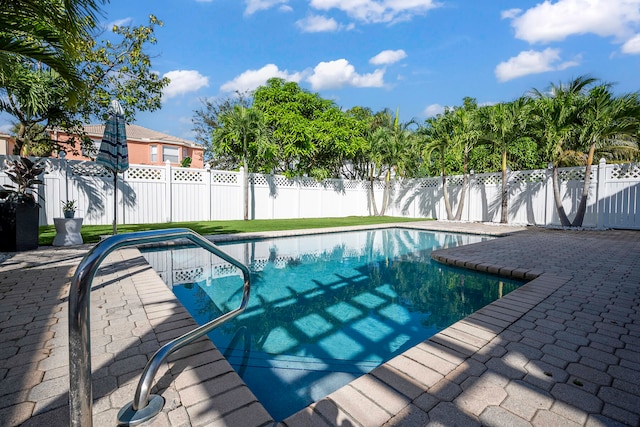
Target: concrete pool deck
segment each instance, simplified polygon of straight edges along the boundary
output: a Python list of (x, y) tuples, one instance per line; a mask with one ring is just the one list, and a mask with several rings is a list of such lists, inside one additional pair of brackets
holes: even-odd
[[(500, 235), (505, 237), (468, 246), (438, 250), (431, 255), (440, 262), (534, 280), (283, 421), (281, 426), (409, 426), (438, 425), (565, 426), (640, 425), (640, 231), (575, 231), (430, 221), (398, 224), (403, 227)], [(90, 244), (10, 254), (0, 265), (0, 426), (68, 426), (68, 295), (70, 279)], [(159, 346), (190, 330), (195, 324), (170, 291), (135, 249), (124, 249), (113, 253), (98, 273), (91, 294), (91, 335), (95, 426), (115, 425), (118, 410), (131, 399), (145, 363)], [(202, 339), (175, 354), (157, 376), (154, 389), (167, 400), (162, 413), (142, 426), (272, 426), (273, 420), (208, 339)]]

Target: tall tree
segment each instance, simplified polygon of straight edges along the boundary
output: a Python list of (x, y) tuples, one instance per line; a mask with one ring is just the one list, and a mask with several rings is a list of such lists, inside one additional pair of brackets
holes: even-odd
[(223, 113), (219, 116), (220, 126), (214, 130), (212, 140), (214, 152), (229, 154), (241, 153), (242, 163), (244, 168), (243, 197), (244, 220), (249, 220), (248, 199), (248, 176), (255, 166), (259, 157), (263, 160), (273, 158), (274, 148), (270, 141), (268, 130), (262, 112), (254, 108), (247, 108), (243, 105), (237, 103), (232, 109)]
[(28, 61), (20, 61), (20, 67), (13, 68), (11, 78), (7, 78), (5, 86), (0, 89), (0, 93), (5, 92), (5, 100), (0, 103), (0, 111), (6, 111), (16, 119), (13, 129), (16, 141), (14, 154), (29, 155), (50, 155), (51, 151), (56, 148), (51, 142), (51, 136), (43, 130), (51, 126), (58, 126), (64, 123), (70, 125), (71, 119), (64, 104), (59, 101), (66, 99), (71, 88), (54, 70), (38, 68)]
[[(537, 138), (542, 156), (552, 164), (552, 176), (554, 200), (562, 226), (582, 226), (587, 205), (591, 176), (591, 168), (596, 150), (607, 151), (635, 151), (640, 123), (640, 106), (638, 93), (625, 94), (619, 97), (613, 96), (610, 83), (601, 83), (596, 79), (589, 76), (580, 76), (564, 84), (551, 84), (549, 91), (543, 92), (535, 89), (531, 91), (530, 96), (534, 100), (533, 117), (533, 133)], [(573, 221), (570, 220), (563, 206), (558, 179), (558, 166), (585, 165), (585, 170), (581, 197)]]
[(127, 122), (133, 122), (138, 111), (154, 111), (161, 108), (162, 91), (170, 82), (169, 78), (159, 76), (152, 68), (151, 47), (157, 43), (156, 30), (165, 24), (155, 16), (150, 14), (148, 24), (136, 26), (113, 26), (110, 33), (98, 40), (90, 39), (83, 50), (80, 63), (82, 70), (82, 78), (88, 89), (83, 94), (84, 102), (80, 104), (79, 111), (86, 122), (91, 117), (101, 117), (106, 120), (108, 107), (112, 99), (118, 99), (124, 111)]
[(322, 98), (316, 93), (312, 93), (300, 88), (297, 83), (275, 78), (269, 80), (266, 85), (258, 88), (253, 95), (253, 107), (263, 112), (268, 126), (272, 132), (274, 142), (278, 145), (278, 162), (274, 171), (283, 173), (288, 176), (309, 176), (320, 179), (335, 176), (340, 173), (344, 161), (354, 156), (364, 143), (360, 127), (356, 119), (346, 114), (331, 101)]
[[(461, 220), (468, 183), (469, 157), (482, 135), (481, 124), (479, 118), (476, 100), (465, 96), (462, 107), (447, 108), (443, 114), (427, 119), (424, 126), (419, 131), (424, 138), (425, 145), (423, 149), (423, 156), (438, 165), (443, 187), (443, 197), (448, 220)], [(452, 172), (461, 172), (463, 177), (458, 206), (454, 216), (447, 187), (448, 182), (447, 177)]]
[(248, 108), (251, 106), (251, 101), (250, 94), (244, 93), (236, 92), (234, 96), (230, 96), (217, 99), (209, 98), (201, 99), (201, 107), (195, 110), (192, 120), (195, 136), (195, 140), (205, 147), (205, 161), (209, 163), (212, 168), (226, 170), (238, 169), (241, 159), (233, 153), (229, 154), (213, 151), (212, 137), (215, 130), (222, 126), (221, 119), (223, 114), (232, 110), (236, 104)]
[[(376, 115), (379, 122), (378, 127), (369, 135), (369, 151), (373, 165), (378, 172), (378, 178), (384, 174), (384, 188), (382, 205), (379, 214), (383, 216), (389, 204), (391, 176), (404, 177), (408, 169), (415, 164), (413, 160), (417, 157), (414, 143), (416, 139), (412, 127), (416, 123), (412, 120), (405, 123), (400, 122), (398, 110), (393, 116), (389, 110), (384, 110), (382, 114)], [(371, 185), (371, 193), (374, 211), (377, 215), (377, 210), (373, 196), (373, 185)]]
[(552, 181), (554, 200), (559, 218), (562, 226), (571, 226), (572, 222), (565, 211), (560, 192), (560, 185), (558, 177), (558, 168), (562, 166), (569, 166), (586, 163), (581, 152), (578, 149), (578, 135), (580, 126), (580, 117), (586, 105), (587, 92), (598, 80), (588, 76), (580, 76), (565, 84), (551, 84), (549, 90), (544, 92), (535, 89), (530, 92), (530, 96), (533, 100), (531, 132), (536, 138), (540, 147), (540, 153), (552, 166)]
[(424, 126), (420, 129), (420, 133), (424, 138), (426, 143), (423, 152), (424, 158), (437, 164), (439, 168), (440, 176), (442, 181), (443, 197), (447, 219), (452, 221), (453, 217), (447, 185), (447, 176), (450, 169), (448, 160), (454, 148), (453, 112), (447, 108), (444, 113), (427, 119)]
[(528, 115), (526, 98), (522, 97), (514, 101), (507, 103), (496, 104), (482, 109), (485, 115), (481, 119), (485, 124), (486, 133), (484, 137), (501, 155), (501, 223), (508, 223), (508, 204), (507, 169), (509, 161), (508, 155), (511, 147), (517, 145), (525, 136)]
[(628, 94), (616, 97), (611, 93), (611, 84), (602, 84), (590, 89), (578, 113), (577, 136), (578, 149), (586, 152), (585, 173), (581, 197), (572, 226), (577, 227), (582, 226), (586, 209), (590, 183), (591, 168), (598, 143), (606, 141), (612, 143), (617, 138), (628, 136), (637, 135), (640, 124), (640, 106), (638, 93)]
[(480, 118), (476, 100), (466, 96), (463, 100), (463, 106), (459, 108), (454, 108), (454, 142), (462, 158), (462, 169), (463, 181), (461, 190), (460, 199), (454, 219), (458, 221), (462, 218), (462, 213), (464, 208), (466, 192), (468, 187), (469, 177), (469, 159), (472, 152), (482, 137), (482, 125), (479, 119)]
[[(36, 126), (47, 128), (59, 127), (69, 135), (79, 135), (80, 142), (91, 142), (84, 135), (82, 124), (96, 117), (104, 121), (109, 101), (115, 98), (121, 101), (128, 122), (133, 121), (137, 111), (152, 111), (161, 108), (162, 89), (169, 83), (168, 79), (159, 77), (152, 69), (148, 46), (155, 43), (154, 29), (163, 23), (151, 15), (149, 25), (132, 28), (114, 26), (113, 32), (118, 42), (104, 39), (99, 42), (92, 40), (85, 40), (82, 45), (80, 62), (82, 70), (79, 74), (83, 83), (80, 91), (55, 71), (39, 63), (24, 60), (16, 62), (0, 85), (0, 94), (5, 94), (5, 101), (0, 102), (0, 110), (9, 113), (17, 120), (18, 126), (15, 149), (17, 154), (22, 151), (23, 146), (32, 144), (26, 136), (31, 135), (30, 129)], [(56, 149), (56, 141), (49, 141), (49, 151)]]

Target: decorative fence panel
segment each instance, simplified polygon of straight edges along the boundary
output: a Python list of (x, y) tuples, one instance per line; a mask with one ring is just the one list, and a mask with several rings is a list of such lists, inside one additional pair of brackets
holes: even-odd
[(602, 227), (619, 228), (639, 228), (640, 220), (640, 166), (637, 164), (628, 164), (624, 165), (609, 165), (605, 168), (600, 168), (598, 172), (600, 177), (598, 188), (598, 226)]
[[(243, 219), (243, 173), (163, 166), (132, 165), (125, 173), (118, 176), (117, 203), (119, 223), (151, 223)], [(335, 217), (372, 215), (381, 211), (385, 193), (385, 182), (378, 181), (327, 180), (320, 182), (307, 178), (288, 179), (282, 176), (249, 174), (249, 215), (251, 219)], [(112, 173), (96, 163), (45, 159), (46, 171), (44, 177), (45, 184), (38, 187), (41, 206), (40, 224), (53, 224), (53, 218), (62, 216), (61, 201), (76, 200), (78, 207), (77, 215), (83, 217), (85, 224), (109, 224), (113, 221), (114, 189)], [(608, 165), (602, 161), (591, 169), (588, 203), (583, 226), (640, 229), (640, 164)], [(508, 222), (517, 224), (560, 225), (555, 204), (551, 170), (509, 171), (507, 178), (508, 204)], [(502, 178), (500, 173), (471, 174), (463, 195), (463, 178), (459, 176), (447, 177), (447, 187), (452, 214), (456, 214), (460, 199), (465, 197), (461, 220), (467, 221), (500, 222)], [(447, 219), (441, 177), (391, 181), (385, 215)], [(559, 195), (569, 218), (573, 218), (578, 208), (584, 181), (584, 167), (558, 169)], [(11, 184), (2, 167), (0, 171), (0, 185)], [(6, 165), (7, 156), (0, 156), (0, 165)]]
[[(154, 166), (136, 166), (127, 170), (124, 175), (124, 180), (119, 180), (120, 188), (125, 191), (119, 195), (118, 202), (119, 211), (118, 216), (119, 222), (130, 223), (160, 223), (169, 221), (171, 216), (169, 208), (170, 202), (168, 195), (169, 187), (167, 182), (170, 176), (170, 171), (166, 167)], [(111, 190), (108, 203), (111, 208), (113, 204), (113, 194)], [(113, 185), (108, 185), (108, 191), (113, 189)]]

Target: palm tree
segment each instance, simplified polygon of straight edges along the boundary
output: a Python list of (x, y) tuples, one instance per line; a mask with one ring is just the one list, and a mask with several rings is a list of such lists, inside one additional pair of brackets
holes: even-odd
[(463, 101), (463, 108), (455, 108), (454, 137), (455, 144), (462, 155), (462, 164), (463, 182), (461, 192), (460, 199), (454, 220), (460, 221), (464, 205), (465, 197), (468, 185), (468, 172), (469, 158), (472, 151), (478, 143), (482, 135), (481, 126), (479, 119), (479, 111), (475, 99), (465, 97)]
[[(399, 113), (397, 110), (394, 118), (388, 111), (384, 111), (384, 117), (385, 119), (379, 127), (371, 133), (368, 139), (370, 157), (373, 164), (370, 174), (371, 184), (371, 201), (373, 204), (374, 214), (378, 215), (378, 213), (373, 194), (373, 179), (374, 169), (379, 170), (379, 175), (384, 173), (385, 177), (385, 184), (382, 204), (379, 215), (384, 215), (389, 202), (390, 192), (390, 182), (392, 173), (396, 176), (404, 176), (411, 162), (410, 158), (414, 153), (412, 147), (414, 140), (414, 135), (411, 127), (415, 122), (412, 120), (403, 124), (399, 120)], [(376, 119), (380, 120), (380, 115), (376, 115)]]
[(527, 114), (528, 103), (526, 98), (522, 97), (514, 101), (507, 103), (501, 103), (482, 109), (484, 116), (480, 119), (484, 124), (486, 132), (483, 138), (494, 146), (501, 154), (501, 170), (502, 174), (501, 178), (501, 223), (508, 223), (508, 200), (507, 177), (508, 155), (510, 148), (515, 146), (525, 135), (528, 113)]
[(41, 62), (57, 72), (70, 83), (78, 88), (82, 86), (76, 67), (80, 45), (90, 36), (90, 32), (96, 25), (96, 16), (100, 11), (100, 5), (106, 4), (109, 0), (0, 0), (0, 72), (0, 85), (3, 85), (14, 66), (25, 59)]
[[(468, 174), (469, 158), (472, 151), (481, 138), (482, 134), (478, 112), (477, 105), (474, 99), (465, 96), (462, 107), (448, 108), (445, 113), (426, 120), (426, 126), (420, 130), (420, 134), (426, 139), (426, 144), (422, 152), (423, 156), (439, 163), (440, 174), (442, 178), (443, 196), (448, 220), (461, 220), (468, 183)], [(463, 181), (458, 205), (455, 215), (453, 215), (447, 188), (447, 173), (452, 170), (462, 171)]]
[[(219, 116), (220, 126), (213, 131), (212, 143), (214, 152), (236, 155), (241, 158), (244, 169), (243, 196), (244, 220), (248, 220), (248, 175), (256, 166), (256, 157), (260, 155), (268, 159), (272, 157), (274, 148), (271, 144), (263, 114), (255, 108), (248, 108), (241, 104), (237, 104), (230, 110), (226, 111)], [(250, 170), (250, 155), (252, 161)]]
[[(606, 83), (593, 86), (597, 80), (588, 76), (581, 76), (565, 84), (552, 85), (546, 94), (536, 90), (532, 90), (534, 132), (540, 146), (540, 151), (552, 164), (552, 179), (555, 204), (562, 225), (578, 227), (583, 223), (589, 191), (591, 170), (596, 149), (605, 150), (607, 146), (616, 149), (631, 150), (628, 146), (624, 148), (617, 141), (626, 137), (637, 135), (640, 111), (637, 93), (615, 97), (611, 91), (611, 84)], [(585, 172), (581, 198), (574, 219), (570, 221), (565, 211), (560, 194), (558, 178), (558, 166), (585, 165)]]
[(17, 119), (15, 129), (15, 145), (13, 154), (28, 155), (35, 153), (48, 156), (57, 146), (52, 142), (49, 134), (43, 131), (49, 127), (58, 126), (62, 123), (71, 123), (72, 118), (63, 105), (68, 98), (70, 88), (64, 80), (60, 79), (58, 73), (48, 68), (44, 69), (35, 67), (24, 61), (13, 69), (3, 88), (5, 95), (0, 102), (0, 111), (7, 112)]
[(448, 220), (453, 220), (453, 216), (447, 188), (447, 157), (454, 148), (454, 119), (453, 121), (454, 113), (448, 110), (443, 114), (427, 119), (425, 126), (421, 129), (421, 133), (427, 142), (423, 151), (423, 157), (439, 163), (441, 179), (442, 179), (443, 197)]
[(640, 106), (638, 93), (627, 94), (616, 98), (610, 90), (611, 84), (601, 84), (591, 89), (588, 93), (584, 102), (578, 114), (577, 149), (586, 152), (586, 163), (582, 194), (572, 226), (577, 227), (582, 226), (586, 210), (590, 181), (591, 168), (595, 151), (599, 142), (612, 141), (620, 137), (637, 135), (640, 123)]
[(575, 163), (576, 153), (571, 148), (574, 135), (576, 118), (579, 108), (578, 103), (585, 87), (593, 83), (595, 79), (584, 77), (572, 80), (568, 85), (552, 85), (546, 94), (536, 89), (532, 90), (529, 96), (532, 101), (532, 112), (531, 134), (538, 140), (539, 151), (552, 165), (552, 180), (554, 200), (560, 221), (563, 226), (572, 225), (565, 211), (560, 194), (560, 189), (558, 179), (558, 167), (565, 166)]

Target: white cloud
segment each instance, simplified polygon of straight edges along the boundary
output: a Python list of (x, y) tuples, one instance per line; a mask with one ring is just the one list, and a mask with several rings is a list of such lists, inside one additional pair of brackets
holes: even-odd
[(578, 60), (561, 62), (560, 53), (558, 49), (547, 48), (543, 51), (530, 50), (521, 52), (515, 57), (510, 58), (508, 61), (498, 64), (495, 69), (495, 74), (499, 82), (503, 82), (527, 75), (557, 70), (561, 70), (578, 65)]
[(369, 63), (376, 65), (392, 64), (401, 60), (407, 57), (407, 55), (405, 51), (401, 49), (397, 50), (386, 50), (382, 51), (378, 54), (370, 59)]
[(310, 6), (319, 10), (330, 10), (335, 8), (344, 12), (353, 19), (367, 23), (395, 22), (410, 19), (414, 16), (423, 14), (430, 10), (440, 6), (433, 0), (311, 0)]
[(113, 27), (116, 26), (120, 27), (127, 26), (131, 24), (133, 20), (131, 17), (121, 19), (117, 20), (107, 23), (105, 27), (108, 31), (112, 31)]
[(623, 45), (621, 49), (623, 53), (630, 54), (640, 54), (640, 34), (638, 34), (626, 41)]
[(245, 0), (246, 6), (245, 15), (250, 15), (254, 13), (262, 10), (266, 10), (278, 5), (282, 5), (279, 10), (287, 10), (286, 3), (288, 3), (288, 0)]
[(311, 33), (320, 32), (333, 32), (339, 30), (340, 28), (339, 24), (333, 18), (329, 18), (322, 16), (316, 15), (312, 15), (297, 21), (296, 24), (301, 30), (303, 32)]
[(333, 61), (325, 62), (321, 62), (314, 68), (313, 74), (306, 80), (310, 82), (313, 90), (332, 89), (340, 88), (344, 86), (365, 87), (380, 87), (384, 86), (384, 70), (380, 69), (368, 74), (359, 74), (355, 71), (355, 67), (349, 63), (345, 58)]
[(619, 39), (628, 37), (640, 22), (640, 0), (559, 0), (555, 3), (545, 0), (520, 15), (511, 11), (503, 12), (503, 17), (513, 18), (511, 25), (515, 28), (515, 37), (531, 43), (546, 43), (554, 41), (560, 41), (572, 35), (592, 33), (604, 37), (614, 36)]
[(522, 10), (518, 8), (515, 8), (507, 10), (501, 12), (501, 18), (504, 19), (512, 19), (518, 16), (522, 11)]
[(223, 92), (232, 92), (236, 91), (241, 92), (251, 91), (266, 83), (270, 78), (281, 78), (288, 81), (298, 82), (303, 78), (303, 73), (289, 73), (285, 70), (279, 70), (277, 66), (273, 64), (268, 64), (257, 70), (248, 70), (239, 75), (232, 80), (225, 83), (219, 88)]
[(423, 113), (427, 117), (433, 117), (439, 114), (440, 114), (444, 113), (445, 109), (445, 107), (441, 105), (436, 103), (437, 104), (432, 104), (426, 107)]
[(171, 80), (168, 86), (164, 90), (163, 94), (166, 99), (190, 92), (194, 92), (203, 87), (209, 87), (208, 77), (201, 75), (197, 70), (175, 70), (165, 73), (163, 77), (167, 77)]

